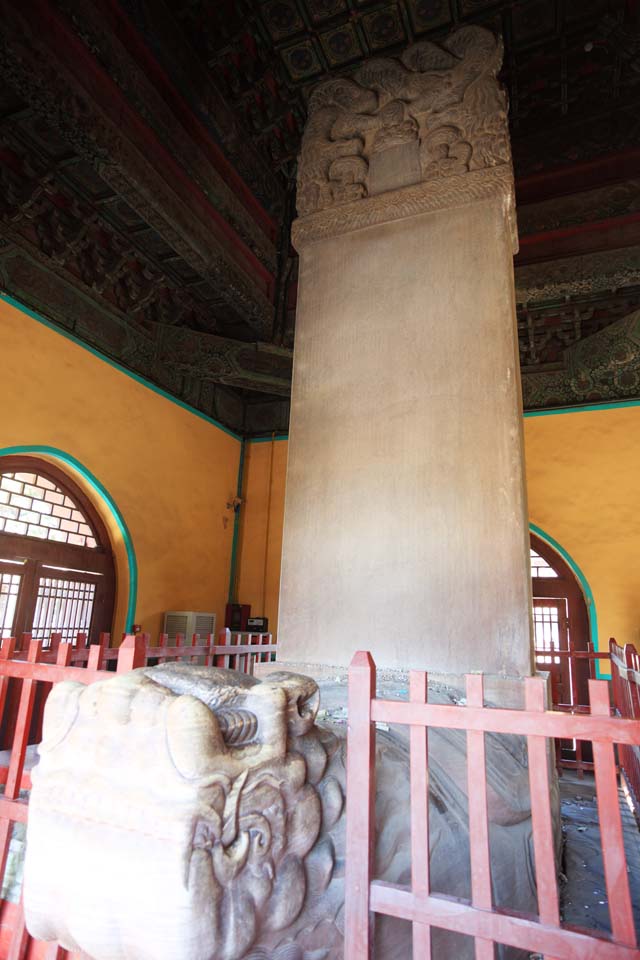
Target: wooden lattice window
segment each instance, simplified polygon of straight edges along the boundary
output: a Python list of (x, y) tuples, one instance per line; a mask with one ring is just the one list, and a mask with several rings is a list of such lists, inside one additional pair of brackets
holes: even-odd
[(86, 547), (94, 549), (97, 545), (96, 536), (84, 513), (79, 508), (75, 501), (51, 480), (40, 474), (20, 472), (3, 472), (0, 478), (0, 531)]
[(64, 640), (74, 641), (78, 633), (86, 633), (94, 641), (100, 632), (111, 631), (115, 588), (115, 571), (107, 532), (95, 508), (74, 481), (53, 465), (27, 457), (0, 457), (0, 636), (19, 636), (26, 632), (48, 644), (52, 632), (62, 633)]
[(553, 578), (557, 578), (558, 574), (549, 563), (532, 548), (530, 550), (530, 557), (531, 573), (532, 577)]
[(4, 569), (0, 568), (0, 637), (4, 638), (11, 635), (11, 629), (14, 621), (21, 581), (21, 572), (14, 572), (3, 565)]

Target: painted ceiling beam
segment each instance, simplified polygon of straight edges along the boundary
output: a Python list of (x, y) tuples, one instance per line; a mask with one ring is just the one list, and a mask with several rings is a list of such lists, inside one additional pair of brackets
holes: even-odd
[(51, 3), (41, 0), (25, 0), (19, 6), (7, 0), (0, 0), (4, 41), (0, 51), (0, 71), (20, 96), (43, 115), (91, 162), (115, 191), (171, 244), (199, 275), (215, 284), (236, 309), (240, 308), (255, 331), (264, 336), (270, 335), (273, 316), (274, 277), (244, 244), (204, 194), (168, 152), (142, 117), (133, 110), (117, 86)]
[(631, 147), (626, 150), (599, 156), (589, 160), (552, 167), (536, 173), (516, 178), (516, 206), (518, 207), (556, 197), (583, 192), (608, 184), (616, 183), (640, 177), (640, 147)]
[(515, 259), (515, 267), (526, 264), (610, 250), (615, 250), (640, 245), (640, 212), (634, 212), (626, 215), (593, 222), (588, 222), (527, 235), (521, 235), (519, 252)]
[[(234, 168), (197, 113), (178, 90), (139, 31), (116, 0), (67, 0), (65, 8), (83, 41), (100, 47), (102, 61), (117, 78), (129, 97), (136, 95), (143, 99), (146, 112), (157, 116), (159, 126), (169, 124), (168, 111), (177, 119), (189, 152), (186, 162), (195, 165), (193, 151), (197, 148), (212, 168), (208, 175), (216, 179), (218, 201), (222, 203), (220, 211), (230, 222), (241, 219), (237, 207), (226, 194), (232, 193), (269, 241), (261, 250), (271, 249), (277, 235), (277, 224)], [(186, 46), (188, 42), (182, 36), (179, 24), (173, 21), (171, 34), (174, 47), (179, 43)], [(254, 150), (249, 142), (243, 147), (248, 154)], [(189, 170), (198, 181), (198, 169)], [(156, 16), (160, 11), (160, 5), (156, 4)]]

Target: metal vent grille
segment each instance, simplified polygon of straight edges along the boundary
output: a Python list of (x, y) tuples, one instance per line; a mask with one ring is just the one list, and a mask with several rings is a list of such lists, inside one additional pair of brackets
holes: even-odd
[(199, 613), (195, 615), (195, 627), (193, 632), (200, 635), (203, 638), (215, 633), (215, 628), (216, 618), (215, 614)]
[(189, 642), (194, 633), (199, 634), (204, 640), (209, 634), (215, 633), (216, 613), (191, 611), (169, 611), (165, 613), (164, 626), (164, 631), (168, 636), (170, 642), (175, 640), (177, 635), (182, 634)]
[(184, 612), (183, 613), (175, 612), (165, 614), (165, 626), (164, 631), (168, 636), (170, 640), (174, 640), (178, 634), (186, 635), (188, 624), (188, 613)]

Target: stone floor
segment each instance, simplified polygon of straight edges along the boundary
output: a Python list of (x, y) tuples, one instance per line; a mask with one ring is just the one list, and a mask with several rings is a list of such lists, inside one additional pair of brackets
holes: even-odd
[[(600, 836), (593, 775), (586, 775), (582, 781), (572, 774), (565, 774), (560, 781), (561, 804), (564, 840), (564, 880), (561, 887), (562, 918), (568, 923), (610, 932), (610, 925), (600, 841)], [(640, 937), (640, 830), (621, 789), (619, 793), (632, 900), (637, 931)]]

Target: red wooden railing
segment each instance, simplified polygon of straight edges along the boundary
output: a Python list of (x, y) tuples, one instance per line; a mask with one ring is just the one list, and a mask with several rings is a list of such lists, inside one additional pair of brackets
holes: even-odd
[[(551, 696), (554, 709), (570, 712), (588, 712), (588, 705), (581, 703), (578, 678), (578, 665), (586, 662), (588, 666), (588, 674), (590, 679), (597, 679), (596, 662), (605, 662), (610, 660), (610, 651), (594, 651), (590, 641), (586, 650), (576, 650), (572, 648), (565, 650), (556, 649), (551, 642), (549, 650), (535, 650), (535, 664), (538, 672), (549, 672), (551, 683)], [(558, 662), (563, 661), (569, 661), (571, 667), (570, 671), (571, 683), (571, 703), (567, 702), (563, 697), (563, 692), (558, 680), (557, 672), (551, 669), (554, 660)]]
[[(587, 664), (589, 679), (597, 679), (596, 663), (610, 661), (610, 651), (594, 651), (592, 643), (588, 642), (586, 650), (574, 650), (570, 644), (569, 650), (556, 650), (552, 641), (549, 650), (535, 650), (535, 663), (537, 672), (548, 672), (550, 677), (550, 688), (553, 710), (571, 713), (590, 713), (590, 706), (581, 701), (580, 689), (584, 687), (584, 683), (579, 683), (578, 674), (579, 665)], [(593, 763), (589, 746), (585, 751), (583, 742), (578, 740), (569, 745), (565, 742), (563, 750), (563, 741), (557, 740), (555, 744), (556, 764), (560, 776), (563, 769), (574, 769), (581, 779), (586, 771), (593, 771)], [(571, 686), (571, 703), (564, 701), (562, 687), (559, 681), (558, 670), (552, 668), (562, 661), (568, 661)], [(575, 753), (575, 758), (567, 757), (566, 752)]]
[[(241, 633), (224, 629), (218, 633), (217, 643), (214, 633), (203, 639), (196, 633), (189, 640), (180, 633), (171, 644), (167, 634), (160, 634), (155, 645), (149, 633), (139, 633), (145, 652), (145, 664), (184, 660), (191, 662), (201, 659), (205, 664), (233, 669), (253, 675), (255, 663), (275, 661), (277, 646), (271, 634)], [(106, 669), (117, 661), (120, 647), (111, 647), (111, 637), (109, 633), (101, 633), (98, 643), (87, 645), (87, 635), (79, 632), (72, 646), (71, 662), (73, 666), (87, 667), (91, 658), (95, 669)], [(42, 646), (40, 663), (56, 663), (59, 648), (62, 643), (62, 633), (52, 633), (48, 643)], [(22, 635), (20, 643), (15, 639), (13, 658), (24, 659), (32, 639), (29, 633)]]
[[(13, 824), (27, 822), (28, 800), (20, 798), (20, 791), (30, 787), (30, 778), (24, 769), (35, 705), (40, 691), (51, 688), (53, 684), (67, 679), (87, 684), (96, 680), (112, 678), (114, 673), (97, 669), (99, 646), (90, 651), (87, 666), (82, 668), (72, 665), (73, 647), (67, 643), (58, 645), (55, 664), (43, 662), (42, 642), (32, 640), (25, 652), (26, 659), (15, 659), (15, 639), (4, 638), (0, 647), (0, 717), (4, 716), (9, 682), (20, 683), (19, 699), (8, 764), (2, 768), (3, 794), (0, 798), (0, 878), (4, 878)], [(0, 956), (9, 960), (59, 960), (67, 954), (57, 945), (34, 942), (26, 931), (22, 905), (0, 900)], [(140, 637), (126, 637), (118, 651), (117, 672), (127, 671), (145, 664), (145, 645)]]
[[(610, 645), (613, 697), (616, 714), (622, 717), (640, 721), (640, 655), (632, 644), (626, 644), (623, 648), (611, 637)], [(620, 767), (624, 778), (629, 796), (637, 816), (640, 815), (640, 750), (639, 746), (620, 745), (619, 750)]]
[[(376, 669), (370, 654), (362, 652), (355, 655), (349, 671), (345, 909), (345, 960), (370, 960), (373, 956), (373, 913), (406, 919), (413, 924), (413, 957), (430, 960), (431, 927), (473, 936), (478, 960), (494, 958), (494, 944), (503, 944), (557, 960), (639, 960), (627, 871), (619, 802), (614, 743), (633, 748), (640, 744), (640, 721), (610, 717), (608, 682), (589, 680), (591, 714), (571, 714), (544, 710), (544, 679), (526, 679), (524, 711), (484, 707), (482, 675), (467, 676), (467, 706), (428, 704), (427, 674), (411, 671), (408, 702), (376, 699)], [(547, 738), (592, 741), (602, 851), (612, 932), (611, 937), (583, 929), (569, 928), (561, 924), (551, 806)], [(527, 738), (534, 851), (538, 896), (538, 916), (524, 915), (493, 907), (485, 761), (485, 733), (517, 734)], [(468, 799), (471, 866), (471, 902), (434, 894), (430, 888), (427, 728), (459, 729), (467, 732)], [(411, 886), (376, 881), (373, 875), (373, 852), (375, 848), (375, 722), (410, 725)]]

